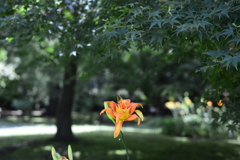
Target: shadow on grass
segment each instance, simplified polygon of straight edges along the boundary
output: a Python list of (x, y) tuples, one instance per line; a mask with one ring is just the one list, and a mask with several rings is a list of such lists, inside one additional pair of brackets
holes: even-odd
[[(195, 141), (184, 138), (176, 138), (166, 137), (156, 134), (147, 134), (132, 132), (134, 133), (126, 132), (125, 137), (126, 144), (130, 152), (130, 160), (202, 160), (240, 160), (240, 145), (223, 142), (209, 141)], [(121, 142), (117, 138), (113, 138), (112, 132), (101, 131), (97, 132), (88, 132), (77, 134), (78, 142), (71, 144), (74, 154), (74, 160), (121, 160), (126, 159), (126, 154)], [(10, 150), (4, 153), (0, 154), (0, 160), (51, 160), (51, 147), (54, 146), (57, 151), (62, 155), (67, 156), (67, 144), (52, 142), (48, 140), (53, 136), (28, 136), (24, 138), (24, 136), (20, 137), (8, 138), (10, 142), (22, 142), (28, 140), (38, 140), (34, 143), (20, 147), (15, 150)], [(0, 143), (7, 140), (0, 139)]]

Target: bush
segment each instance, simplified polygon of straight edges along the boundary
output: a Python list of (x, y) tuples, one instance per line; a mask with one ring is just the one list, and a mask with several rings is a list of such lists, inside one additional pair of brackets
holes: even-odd
[(188, 121), (184, 121), (182, 117), (175, 118), (169, 117), (163, 118), (160, 120), (159, 127), (162, 128), (162, 134), (172, 136), (180, 136), (192, 138), (197, 139), (205, 138), (214, 139), (220, 139), (237, 138), (237, 135), (232, 136), (225, 125), (221, 125), (216, 128), (215, 128), (209, 123), (204, 121), (201, 117), (195, 116), (190, 116)]
[(189, 99), (188, 94), (185, 94), (185, 97), (182, 102), (178, 102), (170, 101), (165, 103), (165, 105), (172, 113), (173, 117), (169, 117), (161, 119), (159, 125), (162, 129), (162, 133), (167, 135), (176, 136), (182, 136), (194, 138), (205, 138), (218, 139), (237, 138), (237, 131), (229, 131), (226, 125), (220, 124), (214, 127), (213, 127), (212, 123), (213, 122), (212, 114), (217, 114), (221, 115), (226, 109), (224, 105), (220, 99), (216, 106), (210, 101), (207, 101), (203, 99), (201, 100), (201, 104), (197, 106)]

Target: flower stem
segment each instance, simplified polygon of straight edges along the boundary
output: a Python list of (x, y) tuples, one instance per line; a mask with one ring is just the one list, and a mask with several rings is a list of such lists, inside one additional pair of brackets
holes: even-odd
[(124, 141), (124, 135), (122, 131), (120, 131), (121, 135), (121, 139), (119, 140), (121, 140), (126, 151), (127, 156), (127, 160), (131, 160), (130, 159), (129, 153)]

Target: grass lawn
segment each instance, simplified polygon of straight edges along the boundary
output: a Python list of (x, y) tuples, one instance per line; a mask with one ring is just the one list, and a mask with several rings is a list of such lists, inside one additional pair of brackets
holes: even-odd
[[(125, 137), (126, 144), (130, 152), (130, 160), (240, 160), (240, 144), (233, 144), (221, 141), (209, 141), (203, 140), (199, 141), (189, 140), (185, 138), (175, 138), (163, 136), (158, 134), (126, 132)], [(113, 139), (113, 132), (101, 131), (103, 132), (88, 132), (77, 134), (78, 142), (71, 144), (74, 154), (74, 160), (126, 160), (126, 155), (122, 143), (117, 138)], [(54, 146), (57, 151), (62, 155), (67, 155), (67, 144), (63, 144), (46, 141), (53, 135), (38, 135), (36, 136), (26, 136), (16, 137), (0, 138), (0, 148), (13, 143), (17, 143), (32, 140), (36, 140), (36, 143), (20, 147), (18, 149), (14, 150), (9, 149), (2, 153), (0, 151), (0, 160), (51, 160), (51, 146)]]

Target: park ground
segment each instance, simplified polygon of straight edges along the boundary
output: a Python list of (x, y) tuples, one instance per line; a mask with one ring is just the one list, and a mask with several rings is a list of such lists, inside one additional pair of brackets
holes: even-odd
[[(147, 128), (143, 126), (130, 126), (133, 124), (127, 123), (123, 130), (125, 137), (125, 142), (129, 150), (131, 160), (186, 160), (184, 159), (193, 160), (240, 160), (240, 144), (238, 140), (218, 140), (196, 139), (191, 139), (183, 137), (178, 137), (161, 135), (157, 129), (151, 128)], [(42, 122), (38, 118), (38, 123), (20, 122), (20, 121), (13, 123), (9, 120), (10, 116), (8, 119), (1, 118), (0, 139), (0, 160), (24, 160), (28, 159), (41, 160), (51, 160), (51, 148), (54, 147), (62, 155), (67, 156), (67, 143), (59, 143), (51, 141), (51, 139), (54, 135), (56, 129), (54, 125), (50, 124), (52, 120), (48, 120), (48, 123)], [(73, 129), (78, 141), (70, 143), (73, 150), (74, 160), (118, 160), (127, 159), (125, 150), (119, 138), (113, 138), (113, 132), (114, 126), (110, 124), (106, 125), (92, 125), (83, 124), (79, 125), (74, 125)]]

